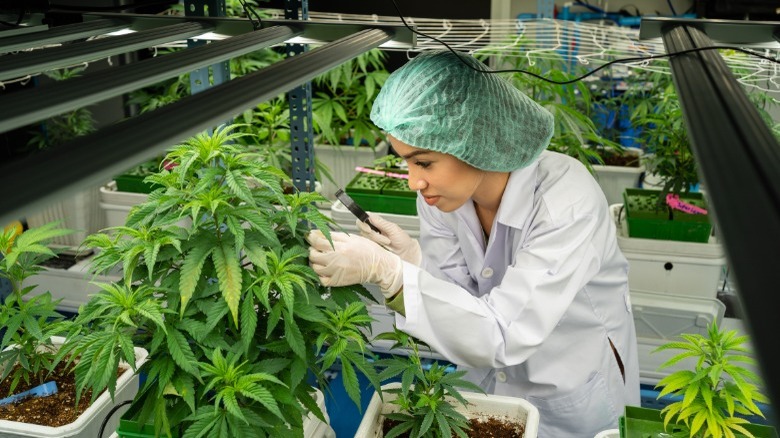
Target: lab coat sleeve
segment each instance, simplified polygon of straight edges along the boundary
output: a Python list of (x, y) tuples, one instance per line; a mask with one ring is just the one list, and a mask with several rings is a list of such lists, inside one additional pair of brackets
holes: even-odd
[(553, 219), (545, 212), (546, 219), (536, 222), (523, 246), (514, 249), (514, 261), (508, 268), (500, 284), (480, 297), (474, 296), (465, 289), (404, 262), (404, 303), (407, 316), (395, 315), (398, 328), (426, 342), (436, 351), (454, 363), (476, 368), (486, 367), (497, 368), (517, 365), (523, 362), (535, 352), (565, 315), (575, 296), (600, 269), (600, 258), (592, 242), (597, 225), (595, 218), (588, 214), (578, 215), (573, 211)]

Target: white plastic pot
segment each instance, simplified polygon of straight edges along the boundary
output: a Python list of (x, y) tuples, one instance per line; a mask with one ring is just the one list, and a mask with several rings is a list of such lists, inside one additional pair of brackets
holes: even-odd
[(116, 182), (112, 181), (99, 189), (100, 199), (99, 205), (104, 215), (105, 227), (111, 227), (122, 226), (126, 224), (126, 219), (130, 209), (135, 205), (145, 202), (148, 198), (148, 194), (117, 191)]
[(629, 287), (634, 291), (659, 293), (676, 296), (715, 299), (723, 271), (727, 263), (723, 246), (712, 236), (709, 243), (701, 243), (666, 240), (635, 238), (628, 237), (625, 215), (619, 216), (622, 203), (610, 205), (610, 209), (617, 226), (617, 239), (619, 247), (629, 263)]
[(27, 296), (32, 297), (49, 291), (55, 300), (61, 300), (57, 306), (57, 310), (76, 313), (81, 305), (86, 303), (89, 299), (90, 295), (98, 293), (101, 289), (95, 283), (100, 282), (107, 283), (120, 281), (122, 277), (118, 267), (116, 273), (96, 276), (89, 272), (89, 266), (92, 261), (92, 257), (83, 259), (67, 269), (46, 268), (25, 280), (22, 284), (23, 287), (36, 285), (36, 288)]
[(105, 219), (99, 204), (99, 188), (94, 187), (66, 197), (26, 217), (29, 228), (39, 227), (50, 222), (59, 221), (59, 226), (74, 231), (70, 234), (52, 239), (52, 243), (72, 247), (78, 247), (88, 235), (96, 232), (104, 227)]
[[(491, 417), (502, 418), (512, 421), (517, 421), (525, 424), (524, 438), (536, 438), (540, 419), (538, 409), (529, 402), (521, 398), (465, 392), (460, 393), (469, 403), (469, 407), (463, 407), (460, 403), (454, 402), (456, 410), (470, 419)], [(378, 394), (374, 393), (356, 433), (354, 438), (379, 438), (383, 437), (382, 426), (384, 414), (397, 411), (399, 406), (389, 403), (396, 395), (384, 392), (384, 403), (380, 398)], [(400, 387), (400, 383), (394, 382), (382, 386), (383, 390), (396, 387)]]
[[(139, 387), (139, 377), (130, 367), (124, 364), (128, 368), (118, 377), (114, 400), (112, 400), (108, 391), (104, 391), (87, 410), (72, 423), (58, 427), (51, 427), (11, 421), (0, 420), (0, 438), (15, 438), (20, 437), (49, 438), (53, 437), (62, 438), (96, 438), (100, 430), (100, 426), (111, 409), (116, 405), (128, 400), (134, 399)], [(117, 430), (122, 411), (121, 409), (112, 415), (105, 427), (105, 431)], [(136, 366), (140, 368), (147, 358), (148, 352), (144, 348), (135, 347)], [(61, 337), (51, 337), (55, 346), (61, 346), (65, 339)], [(103, 433), (108, 436), (108, 431)]]
[(315, 396), (317, 404), (327, 421), (325, 423), (310, 412), (303, 421), (303, 426), (304, 438), (336, 438), (335, 432), (329, 424), (329, 417), (326, 408), (324, 395), (321, 390), (315, 388)]
[(620, 438), (620, 433), (619, 429), (610, 429), (598, 433), (594, 438)]
[[(632, 167), (605, 165), (600, 165), (596, 164), (592, 166), (594, 176), (605, 195), (609, 205), (622, 202), (622, 194), (625, 188), (631, 188), (638, 187), (641, 175), (645, 170), (645, 166)], [(626, 153), (641, 157), (643, 154), (643, 150), (636, 148), (626, 148)]]

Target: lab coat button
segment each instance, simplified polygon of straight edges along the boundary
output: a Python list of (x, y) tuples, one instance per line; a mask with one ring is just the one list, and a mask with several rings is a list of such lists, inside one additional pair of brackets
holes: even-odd
[(483, 269), (481, 273), (482, 277), (486, 278), (490, 278), (492, 277), (494, 272), (492, 268), (488, 267), (487, 267)]
[(496, 378), (499, 382), (503, 383), (506, 382), (507, 378), (506, 373), (502, 372), (504, 371), (500, 371), (496, 373)]

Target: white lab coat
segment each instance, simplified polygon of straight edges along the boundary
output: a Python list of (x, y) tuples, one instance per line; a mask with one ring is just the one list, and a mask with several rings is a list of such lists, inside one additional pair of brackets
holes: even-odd
[[(465, 375), (489, 393), (523, 397), (540, 410), (539, 438), (591, 438), (601, 431), (617, 427), (625, 405), (640, 405), (636, 337), (629, 298), (627, 262), (617, 246), (615, 225), (609, 216), (606, 200), (595, 180), (578, 160), (546, 150), (534, 164), (511, 173), (487, 246), (472, 202), (448, 214), (417, 200), (421, 226), (422, 268), (404, 262), (404, 316), (396, 314), (397, 327), (429, 344), (438, 353), (469, 372)], [(611, 339), (625, 367), (625, 385), (609, 343)]]

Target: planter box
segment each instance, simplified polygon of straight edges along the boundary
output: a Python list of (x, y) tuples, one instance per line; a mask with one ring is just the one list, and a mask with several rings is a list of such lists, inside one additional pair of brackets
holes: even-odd
[[(626, 188), (635, 188), (639, 186), (641, 174), (645, 172), (645, 166), (633, 167), (629, 167), (609, 165), (603, 165), (593, 164), (593, 174), (606, 197), (608, 204), (621, 203), (623, 193)], [(642, 154), (641, 149), (631, 148), (627, 148), (627, 154), (636, 155), (638, 159)]]
[[(527, 401), (521, 398), (482, 394), (466, 392), (460, 394), (471, 404), (466, 408), (456, 402), (456, 410), (470, 419), (477, 418), (485, 418), (491, 416), (525, 423), (525, 431), (524, 438), (537, 438), (540, 415), (537, 408)], [(394, 399), (395, 394), (383, 393), (384, 401), (381, 400), (378, 394), (374, 392), (354, 438), (379, 438), (383, 436), (382, 429), (382, 423), (384, 419), (384, 414), (397, 411), (399, 407), (388, 402)], [(382, 386), (383, 390), (401, 386), (400, 382), (394, 382)]]
[(89, 257), (78, 262), (74, 265), (67, 269), (44, 268), (44, 270), (28, 278), (22, 283), (22, 287), (38, 285), (28, 296), (32, 297), (49, 291), (55, 300), (61, 300), (56, 309), (67, 312), (77, 313), (80, 306), (88, 301), (90, 295), (97, 293), (101, 290), (94, 282), (108, 283), (121, 281), (122, 277), (118, 267), (116, 272), (105, 275), (96, 276), (88, 271), (93, 257)]
[(678, 335), (685, 333), (707, 336), (707, 328), (711, 322), (716, 321), (719, 326), (725, 314), (725, 304), (715, 298), (707, 299), (665, 295), (631, 290), (630, 295), (637, 337), (641, 338), (656, 339), (668, 341), (677, 340)]
[[(407, 181), (405, 179), (393, 178), (360, 172), (355, 175), (353, 171), (353, 178), (346, 187), (345, 191), (360, 206), (367, 211), (405, 215), (417, 215), (417, 192), (408, 189)], [(399, 170), (398, 173), (406, 173)]]
[(317, 160), (328, 168), (335, 182), (332, 182), (326, 178), (322, 178), (322, 194), (329, 199), (336, 200), (335, 193), (337, 189), (342, 188), (354, 177), (356, 166), (371, 166), (374, 160), (387, 155), (389, 146), (387, 142), (382, 141), (372, 150), (370, 147), (338, 146), (319, 144), (314, 145), (315, 156)]
[[(663, 420), (660, 410), (651, 409), (632, 406), (626, 406), (624, 416), (621, 416), (619, 422), (621, 438), (641, 438), (661, 436), (667, 436), (664, 432)], [(743, 426), (757, 438), (777, 438), (778, 434), (774, 427), (754, 424), (747, 424)], [(674, 432), (685, 430), (678, 426), (673, 424), (669, 424), (666, 433), (671, 434)], [(735, 436), (744, 438), (745, 436), (740, 433)]]
[[(134, 402), (121, 418), (119, 425), (114, 437), (119, 438), (155, 438), (154, 425), (149, 423), (141, 425), (137, 420), (137, 416), (141, 406)], [(315, 397), (318, 406), (323, 413), (325, 418), (328, 422), (323, 422), (313, 414), (309, 413), (303, 421), (303, 434), (304, 438), (336, 438), (335, 433), (329, 424), (329, 419), (326, 409), (324, 395), (320, 390), (315, 388)], [(178, 438), (178, 432), (172, 431), (173, 437)]]
[(127, 174), (123, 174), (115, 177), (114, 180), (118, 191), (125, 192), (149, 194), (154, 190), (163, 186), (156, 184), (151, 184), (143, 181), (147, 176)]
[[(673, 219), (669, 220), (669, 208), (656, 209), (659, 192), (645, 189), (626, 189), (623, 194), (624, 203), (628, 225), (629, 237), (707, 243), (709, 239), (712, 228), (708, 215), (690, 214), (677, 210), (671, 210)], [(706, 208), (706, 201), (701, 193), (689, 193), (679, 196), (683, 201)]]
[(112, 181), (99, 189), (100, 199), (100, 208), (104, 215), (105, 227), (112, 227), (121, 226), (125, 225), (130, 208), (147, 200), (148, 194), (121, 191), (117, 189), (116, 181)]
[(621, 438), (619, 429), (610, 429), (598, 433), (594, 438)]
[(50, 222), (59, 221), (60, 227), (75, 230), (72, 234), (54, 238), (51, 243), (66, 246), (79, 247), (88, 235), (96, 232), (104, 227), (105, 219), (99, 204), (99, 188), (95, 187), (66, 197), (42, 209), (26, 218), (29, 228), (38, 227)]
[[(109, 412), (113, 407), (125, 401), (134, 399), (139, 387), (139, 377), (128, 367), (117, 380), (117, 385), (113, 402), (108, 391), (104, 391), (95, 401), (77, 420), (70, 424), (58, 427), (41, 426), (32, 424), (0, 420), (0, 437), (5, 438), (25, 437), (44, 438), (54, 437), (63, 438), (93, 438), (97, 437), (102, 423)], [(147, 359), (148, 353), (144, 348), (135, 347), (136, 364), (139, 368)], [(112, 415), (106, 426), (105, 431), (115, 430), (119, 422), (119, 415)], [(58, 337), (52, 337), (55, 347), (63, 344), (64, 338)]]
[(616, 223), (618, 245), (630, 264), (629, 275), (629, 284), (632, 291), (650, 292), (698, 298), (715, 299), (724, 268), (727, 264), (725, 252), (722, 246), (715, 237), (710, 237), (709, 243), (701, 243), (628, 237), (628, 226), (621, 212), (622, 204), (614, 204), (609, 207)]

